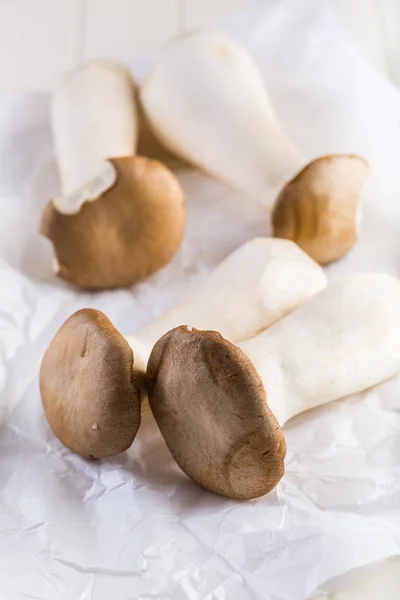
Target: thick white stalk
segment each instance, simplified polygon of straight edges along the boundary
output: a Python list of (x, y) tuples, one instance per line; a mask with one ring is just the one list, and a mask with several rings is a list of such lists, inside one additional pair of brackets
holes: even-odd
[(169, 149), (245, 193), (265, 206), (271, 205), (276, 194), (291, 177), (305, 166), (307, 161), (284, 132), (277, 119), (260, 72), (244, 49), (234, 41), (220, 34), (203, 31), (174, 41), (163, 49), (157, 63), (146, 79), (141, 91), (141, 98), (147, 115), (156, 134)]
[(351, 394), (359, 392), (395, 375), (400, 369), (400, 282), (385, 274), (359, 274), (329, 286), (278, 323), (260, 335), (239, 345), (254, 365), (262, 380), (267, 393), (267, 403), (281, 426), (290, 418), (304, 411)]
[(295, 244), (286, 240), (267, 238), (257, 238), (245, 244), (223, 261), (200, 287), (192, 292), (162, 316), (143, 328), (136, 334), (126, 338), (133, 350), (135, 359), (135, 366), (141, 370), (145, 370), (152, 347), (163, 334), (178, 325), (186, 325), (201, 329), (209, 329), (218, 331), (232, 342), (240, 341), (255, 335), (260, 331), (276, 322), (326, 286), (326, 278), (322, 269)]
[(97, 196), (114, 183), (112, 165), (103, 161), (110, 158), (133, 156), (136, 150), (138, 127), (134, 85), (131, 75), (123, 66), (108, 60), (94, 60), (81, 66), (67, 75), (60, 87), (53, 96), (51, 116), (57, 163), (60, 173), (63, 199), (57, 199), (57, 207), (63, 212), (76, 212), (82, 199), (76, 197), (84, 186), (91, 184), (93, 188), (90, 193)]

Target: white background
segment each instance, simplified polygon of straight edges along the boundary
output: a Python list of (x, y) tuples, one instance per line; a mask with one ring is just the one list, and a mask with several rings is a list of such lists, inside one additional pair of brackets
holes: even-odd
[[(0, 88), (4, 90), (17, 89), (31, 90), (46, 89), (55, 85), (64, 71), (83, 59), (101, 55), (110, 56), (124, 60), (136, 57), (149, 48), (187, 29), (201, 25), (228, 12), (250, 4), (255, 0), (0, 0)], [(373, 63), (400, 85), (400, 41), (400, 3), (396, 0), (331, 0), (338, 14), (354, 39)]]
[[(52, 88), (66, 70), (83, 59), (101, 55), (127, 60), (139, 55), (156, 44), (162, 42), (187, 29), (203, 24), (230, 11), (251, 4), (253, 0), (0, 0), (0, 89), (42, 90)], [(400, 2), (396, 0), (332, 0), (335, 9), (350, 34), (371, 62), (395, 82), (400, 85), (400, 14)], [(395, 583), (389, 562), (384, 568), (385, 574), (383, 588), (378, 585), (373, 571), (346, 587), (342, 593), (330, 596), (334, 600), (372, 599), (387, 600), (391, 598), (389, 586), (393, 586), (393, 595), (399, 588), (399, 579)], [(374, 588), (379, 595), (368, 595)]]

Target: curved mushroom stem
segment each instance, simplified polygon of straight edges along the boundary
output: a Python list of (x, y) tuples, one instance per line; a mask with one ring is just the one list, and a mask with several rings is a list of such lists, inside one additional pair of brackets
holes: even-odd
[[(104, 161), (111, 158), (135, 156), (138, 134), (138, 119), (135, 98), (134, 82), (128, 70), (118, 63), (108, 60), (94, 60), (84, 64), (68, 74), (52, 98), (51, 119), (57, 162), (61, 178), (62, 198), (56, 203), (64, 213), (76, 212), (78, 207), (68, 205), (79, 190), (87, 186), (101, 174), (105, 168)], [(103, 192), (114, 182), (110, 180)]]
[(134, 83), (128, 71), (120, 65), (109, 61), (97, 60), (85, 64), (69, 74), (54, 95), (52, 106), (52, 127), (62, 186), (62, 196), (49, 202), (42, 215), (40, 230), (53, 244), (57, 275), (75, 285), (89, 289), (102, 289), (130, 286), (145, 279), (167, 264), (171, 260), (179, 246), (184, 232), (186, 220), (184, 193), (177, 179), (172, 172), (159, 162), (135, 155), (138, 129)]
[[(334, 155), (309, 163), (285, 133), (276, 116), (261, 74), (252, 59), (240, 45), (226, 36), (212, 32), (200, 31), (177, 40), (166, 46), (158, 61), (145, 80), (141, 90), (141, 99), (148, 118), (155, 133), (167, 148), (229, 184), (268, 208), (284, 203), (285, 211), (280, 210), (273, 219), (274, 235), (294, 240), (317, 261), (329, 262), (343, 256), (353, 244), (357, 236), (357, 211), (367, 170), (365, 161), (357, 156)], [(352, 177), (353, 169), (364, 170), (364, 178)], [(342, 225), (339, 217), (344, 210), (346, 218)], [(336, 194), (339, 186), (342, 193)]]
[(213, 32), (201, 31), (183, 37), (166, 45), (156, 64), (145, 80), (140, 92), (142, 102), (152, 128), (164, 145), (178, 155), (221, 179), (268, 208), (271, 204), (271, 199), (291, 176), (306, 165), (307, 161), (285, 133), (277, 119), (261, 75), (250, 57), (240, 45), (227, 37)]
[(400, 282), (386, 275), (364, 274), (350, 277), (327, 288), (260, 335), (235, 346), (214, 332), (190, 330), (181, 327), (170, 331), (154, 346), (148, 365), (150, 407), (170, 450), (180, 466), (192, 479), (207, 489), (232, 498), (255, 498), (272, 490), (284, 473), (285, 439), (281, 428), (288, 419), (306, 410), (366, 389), (396, 374), (400, 369)]
[(238, 345), (255, 367), (266, 389), (268, 405), (282, 427), (290, 418), (306, 410), (367, 389), (396, 374), (400, 368), (400, 286), (399, 281), (385, 274), (359, 274), (330, 286), (300, 307), (275, 326), (255, 337)]
[[(105, 457), (121, 452), (132, 444), (140, 423), (140, 408), (144, 398), (143, 380), (149, 355), (156, 340), (171, 327), (185, 322), (192, 325), (218, 327), (234, 341), (246, 338), (279, 319), (326, 285), (326, 278), (321, 268), (292, 242), (265, 238), (250, 241), (236, 251), (223, 262), (200, 288), (181, 301), (164, 316), (142, 329), (140, 333), (125, 340), (103, 313), (90, 309), (84, 309), (71, 316), (59, 330), (47, 349), (41, 365), (40, 384), (42, 400), (47, 418), (54, 433), (67, 447), (85, 457)], [(120, 427), (121, 434), (116, 433)]]
[(246, 243), (226, 258), (199, 287), (193, 291), (160, 317), (144, 327), (137, 333), (126, 338), (133, 350), (135, 358), (135, 366), (140, 370), (146, 370), (148, 358), (153, 346), (159, 338), (171, 329), (183, 323), (201, 329), (215, 329), (234, 343), (253, 336), (282, 318), (326, 286), (326, 277), (321, 268), (295, 244), (287, 240), (264, 238), (256, 238)]

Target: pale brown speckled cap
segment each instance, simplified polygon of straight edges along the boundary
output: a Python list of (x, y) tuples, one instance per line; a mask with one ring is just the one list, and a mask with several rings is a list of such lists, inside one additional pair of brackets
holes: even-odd
[(140, 424), (141, 385), (133, 371), (133, 353), (127, 342), (102, 312), (92, 309), (83, 309), (72, 315), (63, 325), (56, 334), (45, 353), (40, 370), (40, 390), (45, 414), (53, 432), (66, 447), (85, 458), (99, 458), (111, 456), (122, 452), (129, 448), (133, 441)]
[(191, 330), (186, 327), (178, 327), (165, 334), (155, 345), (150, 357), (147, 369), (150, 407), (168, 447), (180, 467), (191, 479), (205, 488), (220, 495), (238, 499), (248, 499), (262, 496), (274, 488), (284, 474), (284, 460), (286, 449), (284, 434), (267, 404), (265, 391), (261, 380), (252, 363), (241, 350), (226, 340), (218, 332)]
[(328, 264), (341, 258), (354, 246), (359, 233), (361, 191), (369, 173), (368, 164), (363, 158), (355, 155), (332, 155), (321, 157), (311, 162), (290, 181), (286, 184), (276, 200), (272, 215), (273, 236), (292, 240), (304, 251), (321, 265)]
[(47, 205), (42, 216), (40, 232), (52, 242), (59, 269), (57, 275), (72, 284), (87, 289), (103, 289), (130, 286), (144, 280), (166, 265), (172, 259), (180, 244), (185, 230), (186, 214), (184, 193), (175, 175), (160, 162), (143, 157), (135, 156), (118, 158), (110, 160), (116, 171), (116, 183), (92, 202), (84, 202), (77, 214), (65, 214), (58, 211), (53, 201)]

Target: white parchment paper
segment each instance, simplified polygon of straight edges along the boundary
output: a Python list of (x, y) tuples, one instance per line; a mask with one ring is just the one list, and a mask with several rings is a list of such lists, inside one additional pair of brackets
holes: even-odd
[[(50, 246), (36, 234), (42, 206), (58, 188), (49, 127), (47, 95), (7, 95), (0, 98), (0, 600), (129, 600), (133, 599), (198, 600), (301, 600), (323, 588), (326, 581), (355, 568), (400, 553), (400, 379), (392, 380), (362, 395), (346, 399), (294, 419), (285, 428), (288, 446), (285, 477), (273, 493), (254, 502), (234, 502), (212, 495), (192, 484), (176, 467), (149, 415), (131, 449), (122, 456), (91, 464), (66, 451), (50, 432), (43, 415), (38, 390), (38, 370), (45, 347), (65, 318), (82, 306), (103, 309), (122, 332), (131, 333), (200, 282), (211, 268), (246, 239), (270, 232), (263, 210), (218, 182), (186, 167), (178, 172), (188, 196), (188, 229), (182, 248), (171, 265), (146, 283), (131, 290), (95, 294), (79, 293), (51, 276)], [(328, 270), (331, 280), (349, 272), (382, 270), (399, 276), (400, 93), (369, 67), (347, 39), (323, 0), (270, 0), (217, 26), (240, 39), (258, 60), (282, 123), (299, 146), (310, 158), (329, 152), (359, 152), (371, 162), (372, 176), (364, 195), (364, 220), (361, 240), (348, 257)], [(139, 77), (145, 67), (133, 65)]]

